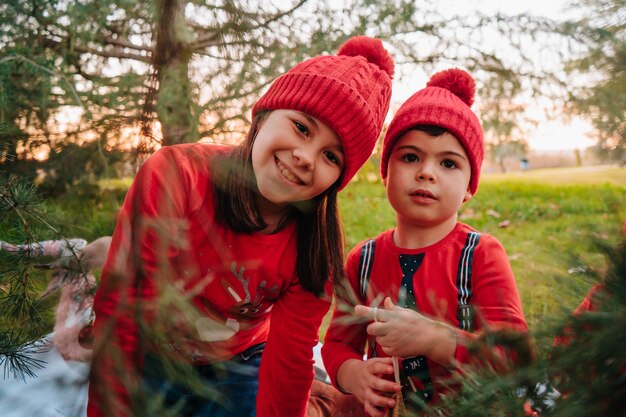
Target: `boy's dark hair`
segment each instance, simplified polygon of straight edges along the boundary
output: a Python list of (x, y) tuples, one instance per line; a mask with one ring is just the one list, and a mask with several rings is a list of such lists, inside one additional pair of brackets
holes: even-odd
[[(276, 230), (280, 230), (293, 220), (297, 222), (296, 240), (297, 246), (296, 273), (303, 288), (319, 297), (324, 294), (324, 286), (330, 277), (334, 280), (335, 288), (343, 282), (344, 243), (337, 201), (339, 180), (324, 192), (310, 201), (293, 204), (291, 209), (279, 223)], [(258, 232), (268, 227), (258, 212), (257, 204), (258, 190), (251, 162), (252, 146), (261, 125), (271, 111), (263, 111), (256, 114), (244, 142), (223, 157), (216, 159), (213, 183), (214, 188), (215, 217), (217, 221), (237, 232), (244, 233)]]
[(431, 136), (436, 137), (440, 136), (449, 131), (447, 129), (440, 126), (434, 125), (416, 125), (418, 126), (414, 126), (411, 130), (416, 130), (424, 132)]

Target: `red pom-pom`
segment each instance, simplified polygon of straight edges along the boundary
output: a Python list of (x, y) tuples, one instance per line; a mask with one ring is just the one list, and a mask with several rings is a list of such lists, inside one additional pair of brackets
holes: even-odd
[(475, 92), (475, 83), (470, 74), (463, 70), (455, 68), (439, 72), (432, 76), (430, 80), (427, 84), (427, 87), (438, 87), (446, 89), (450, 91), (458, 97), (469, 106), (473, 105)]
[(338, 50), (337, 55), (352, 56), (362, 56), (366, 58), (368, 62), (378, 66), (382, 70), (386, 72), (391, 77), (393, 76), (395, 67), (393, 59), (383, 45), (381, 40), (364, 36), (357, 36), (351, 38), (342, 45)]

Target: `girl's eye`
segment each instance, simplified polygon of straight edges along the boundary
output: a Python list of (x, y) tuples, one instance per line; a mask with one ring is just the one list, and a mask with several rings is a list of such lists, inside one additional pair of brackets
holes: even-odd
[(303, 134), (307, 136), (308, 136), (309, 132), (309, 130), (307, 126), (297, 121), (294, 121), (294, 123), (297, 129)]
[(409, 162), (409, 163), (416, 162), (419, 160), (418, 156), (414, 154), (409, 153), (402, 156), (402, 161)]
[(454, 169), (458, 167), (458, 166), (455, 161), (449, 160), (445, 160), (443, 161), (442, 162), (442, 166), (449, 169)]
[(328, 151), (325, 151), (324, 154), (328, 160), (332, 163), (336, 165), (340, 165), (341, 163), (341, 161), (339, 157), (332, 152)]

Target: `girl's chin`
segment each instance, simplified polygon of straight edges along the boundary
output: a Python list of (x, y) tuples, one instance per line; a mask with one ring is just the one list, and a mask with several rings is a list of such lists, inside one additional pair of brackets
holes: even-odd
[(270, 207), (277, 210), (287, 206), (292, 203), (285, 198), (280, 196), (275, 193), (264, 193), (261, 191), (259, 195), (259, 203), (261, 206)]

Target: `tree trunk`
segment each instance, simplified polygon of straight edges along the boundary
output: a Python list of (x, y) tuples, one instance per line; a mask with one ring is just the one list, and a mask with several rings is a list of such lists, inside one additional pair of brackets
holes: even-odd
[(502, 173), (506, 173), (505, 157), (498, 157), (498, 164)]
[(157, 72), (158, 88), (156, 95), (156, 111), (161, 127), (164, 146), (194, 141), (198, 138), (197, 127), (197, 116), (193, 105), (192, 84), (189, 75), (189, 63), (192, 56), (192, 52), (189, 47), (191, 36), (185, 24), (184, 15), (185, 0), (159, 0), (157, 38), (154, 53), (154, 65)]

